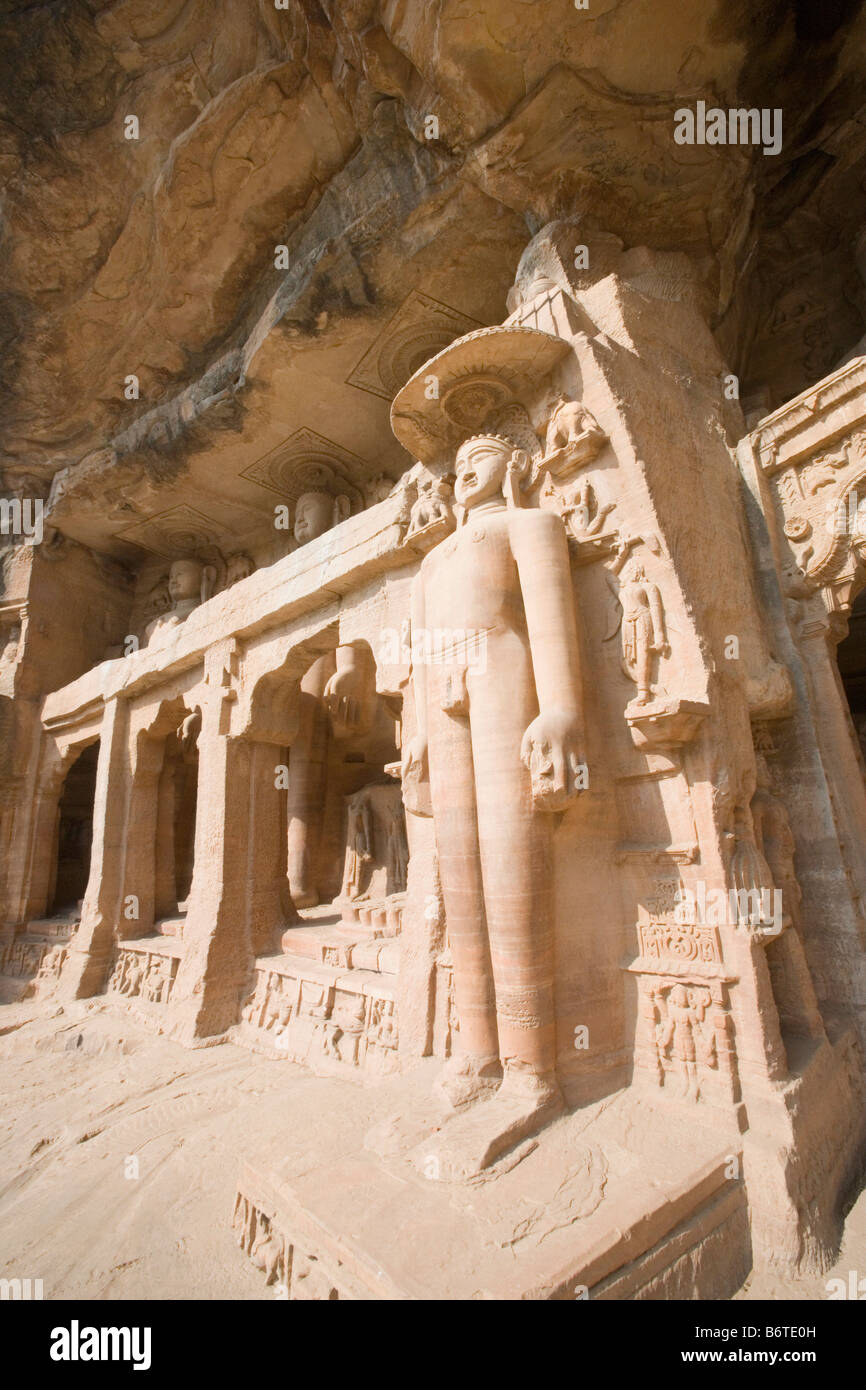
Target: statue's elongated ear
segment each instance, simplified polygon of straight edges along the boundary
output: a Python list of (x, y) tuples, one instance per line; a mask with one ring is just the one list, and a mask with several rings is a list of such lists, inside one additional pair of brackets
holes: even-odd
[(520, 448), (516, 448), (513, 452), (509, 461), (509, 471), (516, 474), (521, 481), (525, 476), (528, 470), (530, 461), (528, 453), (524, 450)]
[(333, 512), (333, 525), (336, 525), (348, 518), (350, 514), (351, 508), (350, 500), (348, 496), (341, 494), (335, 498)]

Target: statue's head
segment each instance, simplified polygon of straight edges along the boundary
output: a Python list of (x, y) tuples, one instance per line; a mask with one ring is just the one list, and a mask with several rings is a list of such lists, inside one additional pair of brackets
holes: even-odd
[(505, 496), (508, 501), (512, 498), (529, 465), (528, 455), (505, 438), (494, 435), (479, 435), (466, 440), (458, 449), (455, 461), (456, 480), (454, 486), (454, 495), (457, 502), (468, 510), (494, 498)]
[(204, 567), (200, 562), (193, 559), (180, 559), (173, 562), (169, 571), (168, 586), (169, 594), (173, 604), (195, 598), (200, 600)]
[(181, 558), (173, 562), (169, 571), (167, 588), (171, 605), (176, 609), (179, 604), (193, 601), (197, 604), (204, 602), (212, 596), (217, 575), (216, 567), (194, 558)]
[(349, 515), (349, 499), (344, 496), (335, 497), (324, 491), (309, 491), (300, 496), (295, 507), (294, 538), (300, 544), (304, 544), (322, 535)]

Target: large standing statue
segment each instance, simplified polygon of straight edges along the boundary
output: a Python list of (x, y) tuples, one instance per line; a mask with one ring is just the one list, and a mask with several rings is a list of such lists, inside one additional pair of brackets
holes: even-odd
[(519, 488), (529, 466), (528, 455), (503, 436), (482, 435), (468, 439), (457, 451), (455, 497), (464, 510), (462, 526), (426, 556), (413, 587), (412, 633), (460, 630), (483, 642), (486, 658), (420, 664), (414, 669), (417, 733), (404, 752), (404, 777), (421, 776), (427, 763), (454, 978), (460, 1050), (447, 1065), (440, 1083), (456, 1109), (498, 1086), (497, 1094), (483, 1105), (446, 1123), (442, 1137), (472, 1151), (480, 1167), (562, 1105), (556, 1074), (551, 827), (546, 811), (560, 809), (574, 792), (581, 727), (578, 641), (565, 532), (559, 515), (519, 506)]

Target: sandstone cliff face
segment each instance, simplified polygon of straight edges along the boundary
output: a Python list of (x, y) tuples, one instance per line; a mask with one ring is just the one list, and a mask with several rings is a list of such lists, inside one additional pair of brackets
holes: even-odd
[[(389, 244), (433, 248), (418, 272), (447, 282), (456, 252), (445, 227), (459, 222), (461, 245), (484, 247), (474, 269), (487, 285), (483, 304), (466, 305), (465, 274), (445, 302), (473, 318), (497, 319), (526, 232), (551, 216), (577, 214), (634, 244), (687, 251), (699, 273), (723, 352), (749, 388), (781, 400), (825, 371), (862, 331), (854, 253), (864, 157), (860, 105), (864, 23), (857, 2), (820, 6), (684, 6), (672, 0), (637, 6), (593, 0), (588, 10), (552, 2), (335, 3), (216, 0), (129, 0), (115, 5), (64, 0), (42, 7), (8, 4), (0, 32), (4, 214), (2, 243), (6, 485), (45, 491), (52, 473), (119, 439), (121, 452), (165, 445), (197, 418), (236, 428), (251, 402), (240, 391), (256, 351), (278, 322), (292, 334), (282, 351), (337, 333), (359, 315), (371, 327), (392, 314), (405, 289), (388, 257)], [(698, 101), (783, 109), (785, 145), (775, 158), (750, 148), (679, 147), (672, 140), (673, 112)], [(288, 269), (274, 268), (276, 245), (288, 247)], [(139, 399), (124, 399), (124, 381), (138, 377)], [(138, 139), (124, 138), (136, 116)]]

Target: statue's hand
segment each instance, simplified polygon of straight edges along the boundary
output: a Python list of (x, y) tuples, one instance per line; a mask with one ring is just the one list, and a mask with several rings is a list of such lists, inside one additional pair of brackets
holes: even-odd
[(403, 780), (418, 781), (424, 778), (427, 768), (427, 739), (422, 735), (417, 734), (404, 746), (401, 764), (401, 771)]
[(195, 749), (201, 729), (202, 718), (200, 709), (195, 709), (185, 717), (178, 732), (179, 741), (183, 752), (189, 754)]
[(526, 730), (521, 745), (521, 759), (530, 772), (533, 802), (537, 809), (548, 811), (560, 811), (586, 783), (586, 766), (579, 749), (580, 731), (574, 715), (556, 711), (539, 714)]
[(358, 731), (361, 724), (365, 701), (364, 679), (361, 673), (354, 669), (344, 669), (336, 672), (327, 682), (324, 692), (324, 701), (333, 722), (335, 735), (345, 737)]

